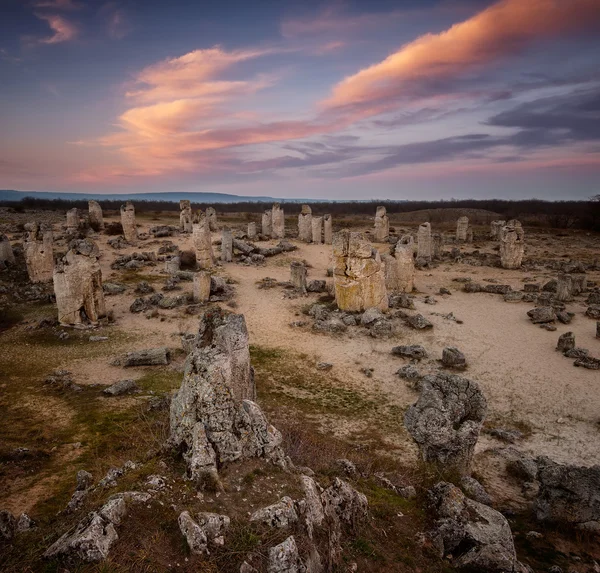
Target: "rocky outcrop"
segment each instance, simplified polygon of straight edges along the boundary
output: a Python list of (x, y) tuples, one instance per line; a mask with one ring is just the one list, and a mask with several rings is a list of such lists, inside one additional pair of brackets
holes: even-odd
[(429, 491), (429, 503), (436, 520), (429, 536), (441, 558), (452, 555), (452, 566), (460, 570), (502, 573), (524, 573), (528, 570), (517, 559), (512, 533), (506, 518), (499, 512), (488, 506), (468, 498), (454, 485), (441, 481)]
[(29, 232), (24, 247), (24, 254), (29, 278), (33, 283), (48, 282), (52, 280), (54, 269), (53, 244), (53, 236), (51, 228), (43, 227), (37, 223), (27, 223), (24, 228)]
[(440, 374), (424, 376), (420, 382), (420, 395), (418, 401), (407, 409), (404, 418), (405, 426), (419, 447), (423, 458), (427, 462), (432, 462), (446, 469), (454, 469), (464, 474), (468, 472), (475, 446), (487, 412), (487, 403), (478, 385), (474, 382), (456, 375)]
[(192, 350), (186, 361), (183, 383), (171, 402), (170, 425), (171, 429), (170, 444), (181, 452), (187, 464), (189, 477), (198, 482), (219, 486), (218, 467), (235, 460), (253, 457), (262, 457), (282, 466), (286, 466), (281, 445), (281, 434), (268, 423), (260, 407), (254, 401), (256, 393), (250, 361), (247, 330), (243, 315), (227, 314), (219, 308), (206, 313), (201, 319), (198, 334)]
[(180, 231), (183, 233), (191, 233), (193, 229), (193, 216), (192, 211), (191, 204), (189, 200), (180, 200), (179, 207), (180, 205)]
[(128, 202), (120, 207), (121, 224), (123, 229), (123, 234), (126, 241), (134, 246), (137, 243), (138, 237), (135, 215), (135, 209), (133, 203), (128, 201)]
[(387, 217), (386, 208), (383, 206), (377, 206), (374, 224), (374, 241), (379, 243), (383, 243), (388, 241), (389, 235), (389, 218)]
[(64, 325), (78, 325), (88, 323), (95, 323), (106, 314), (101, 270), (97, 260), (98, 247), (89, 239), (74, 242), (68, 252), (55, 267), (53, 275), (53, 281), (59, 322)]
[(230, 519), (228, 516), (214, 513), (202, 512), (197, 515), (197, 520), (193, 519), (188, 511), (184, 511), (179, 515), (178, 522), (181, 531), (185, 538), (192, 553), (197, 554), (205, 554), (210, 555), (210, 546), (222, 546), (224, 543), (224, 536), (230, 524)]
[(294, 501), (289, 496), (284, 496), (279, 502), (255, 511), (250, 517), (250, 522), (258, 522), (273, 528), (285, 528), (298, 521), (298, 516), (295, 509)]
[(312, 211), (310, 205), (302, 205), (301, 213), (298, 216), (298, 236), (299, 240), (303, 241), (308, 243), (312, 241)]
[(334, 267), (334, 284), (336, 303), (341, 310), (348, 311), (362, 311), (371, 307), (378, 308), (382, 310), (388, 308), (388, 298), (385, 283), (385, 273), (384, 266), (378, 253), (365, 238), (361, 233), (345, 231), (334, 234), (333, 243)]

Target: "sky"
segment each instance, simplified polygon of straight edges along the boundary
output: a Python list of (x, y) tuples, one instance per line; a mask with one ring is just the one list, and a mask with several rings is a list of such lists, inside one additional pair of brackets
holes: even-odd
[(428, 199), (496, 198), (583, 199), (600, 193), (600, 0), (331, 0), (221, 0), (0, 0), (0, 189), (97, 193), (208, 192), (309, 199)]

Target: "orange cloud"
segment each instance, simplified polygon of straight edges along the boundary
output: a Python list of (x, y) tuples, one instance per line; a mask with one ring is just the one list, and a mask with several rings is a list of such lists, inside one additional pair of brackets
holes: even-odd
[(61, 16), (55, 15), (35, 14), (40, 19), (46, 21), (54, 33), (53, 35), (48, 37), (39, 39), (38, 42), (45, 44), (53, 44), (65, 42), (74, 39), (78, 34), (78, 30), (76, 26)]
[(549, 39), (559, 35), (600, 28), (600, 2), (596, 0), (502, 0), (487, 9), (439, 34), (427, 34), (404, 46), (381, 62), (364, 69), (340, 82), (333, 90), (331, 97), (325, 103), (325, 108), (335, 108), (359, 105), (370, 105), (374, 102), (390, 101), (412, 92), (415, 83), (435, 79), (456, 77), (504, 57), (521, 53), (530, 45), (538, 40)]

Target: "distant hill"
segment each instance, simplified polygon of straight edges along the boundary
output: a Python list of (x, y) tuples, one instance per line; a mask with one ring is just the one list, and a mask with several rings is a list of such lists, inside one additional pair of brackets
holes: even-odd
[(183, 199), (187, 199), (194, 203), (217, 203), (258, 202), (288, 202), (316, 202), (320, 200), (310, 199), (286, 199), (263, 196), (259, 197), (242, 196), (219, 193), (206, 193), (200, 192), (194, 193), (176, 192), (154, 193), (135, 193), (113, 194), (89, 193), (74, 193), (31, 191), (0, 190), (0, 201), (19, 201), (27, 196), (39, 199), (88, 200), (92, 199), (99, 200), (109, 200), (124, 201), (128, 200), (141, 201), (159, 201), (178, 202)]

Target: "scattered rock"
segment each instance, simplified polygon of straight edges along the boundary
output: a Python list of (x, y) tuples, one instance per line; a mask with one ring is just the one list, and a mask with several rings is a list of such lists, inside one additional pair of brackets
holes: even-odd
[(107, 388), (103, 390), (103, 394), (111, 396), (116, 396), (125, 394), (129, 393), (133, 393), (139, 390), (139, 389), (135, 381), (131, 379), (124, 379), (126, 380), (121, 380), (113, 384)]

